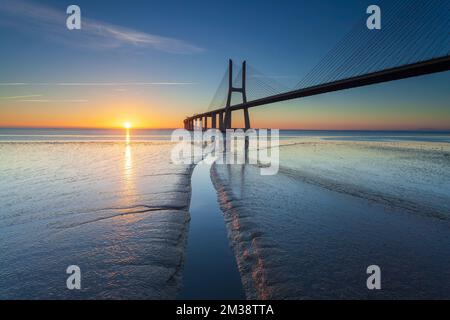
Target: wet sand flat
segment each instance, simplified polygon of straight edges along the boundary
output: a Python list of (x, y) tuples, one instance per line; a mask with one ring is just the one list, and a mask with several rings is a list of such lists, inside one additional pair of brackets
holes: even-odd
[[(212, 174), (226, 219), (247, 297), (255, 299), (298, 299), (403, 298), (410, 299), (450, 297), (450, 258), (448, 254), (450, 246), (450, 181), (449, 176), (450, 168), (449, 145), (419, 142), (373, 142), (329, 141), (322, 139), (302, 139), (286, 142), (280, 149), (280, 172), (274, 176), (261, 176), (255, 166), (237, 166), (215, 165)], [(370, 265), (379, 265), (382, 272), (382, 291), (369, 291), (366, 286), (366, 268)]]
[[(0, 143), (0, 202), (0, 299), (96, 299), (168, 299), (176, 297), (180, 287), (189, 219), (190, 179), (191, 167), (170, 165), (171, 144), (167, 142), (14, 142)], [(82, 290), (68, 290), (66, 286), (66, 268), (70, 265), (79, 265), (82, 276)]]

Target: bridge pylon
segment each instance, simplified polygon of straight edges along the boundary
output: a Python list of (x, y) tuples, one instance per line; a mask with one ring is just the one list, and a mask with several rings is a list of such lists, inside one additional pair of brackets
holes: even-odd
[[(223, 124), (220, 130), (224, 131), (232, 128), (232, 120), (231, 101), (233, 92), (237, 92), (242, 94), (243, 103), (247, 103), (246, 88), (246, 61), (243, 61), (242, 66), (242, 84), (240, 88), (233, 86), (233, 63), (231, 59), (229, 59), (229, 81), (227, 101), (226, 103), (224, 119), (220, 119), (219, 120), (219, 125), (222, 120)], [(245, 125), (245, 129), (250, 129), (250, 123), (249, 112), (247, 107), (243, 108), (244, 114)], [(223, 116), (220, 114), (220, 118)]]

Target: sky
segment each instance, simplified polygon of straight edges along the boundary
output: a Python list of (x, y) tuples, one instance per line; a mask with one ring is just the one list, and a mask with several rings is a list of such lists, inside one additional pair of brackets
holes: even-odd
[[(120, 127), (128, 121), (136, 128), (171, 128), (182, 127), (184, 117), (206, 111), (224, 73), (230, 57), (237, 63), (245, 60), (260, 71), (290, 87), (302, 79), (337, 42), (361, 19), (367, 16), (366, 9), (373, 1), (356, 0), (340, 1), (328, 0), (200, 1), (99, 1), (93, 0), (55, 1), (0, 0), (0, 127), (60, 127), (97, 128)], [(407, 130), (427, 129), (450, 130), (450, 73), (437, 74), (284, 102), (250, 109), (252, 126), (286, 129)], [(66, 25), (66, 7), (75, 3), (81, 8), (82, 30), (67, 30)], [(242, 125), (242, 117), (236, 114), (234, 126)]]

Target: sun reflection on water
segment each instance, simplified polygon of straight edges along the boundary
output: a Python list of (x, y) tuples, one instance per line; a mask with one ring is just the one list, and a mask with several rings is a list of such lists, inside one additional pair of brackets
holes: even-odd
[(130, 139), (130, 130), (128, 129), (126, 130), (125, 143), (125, 179), (130, 177), (132, 173), (132, 157)]
[[(130, 130), (128, 127), (125, 134), (125, 146), (124, 159), (123, 182), (123, 192), (122, 201), (121, 205), (125, 207), (133, 207), (135, 204), (135, 199), (137, 192), (136, 188), (135, 173), (135, 169), (133, 161), (132, 146)], [(131, 222), (138, 218), (132, 214), (130, 215), (121, 215), (118, 220)]]
[(126, 130), (125, 143), (124, 166), (124, 172), (123, 176), (124, 184), (124, 191), (128, 199), (131, 194), (135, 190), (134, 179), (134, 172), (132, 152), (132, 147), (130, 135), (130, 130), (128, 129)]

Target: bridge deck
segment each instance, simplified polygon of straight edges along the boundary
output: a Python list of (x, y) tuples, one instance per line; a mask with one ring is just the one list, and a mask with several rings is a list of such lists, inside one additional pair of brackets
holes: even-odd
[[(287, 92), (235, 105), (229, 107), (229, 110), (233, 111), (294, 99), (353, 88), (397, 80), (434, 73), (447, 71), (450, 70), (450, 56), (434, 59), (375, 72), (342, 80)], [(225, 107), (188, 117), (187, 120), (196, 119), (207, 116), (212, 116), (221, 112), (225, 112)]]

